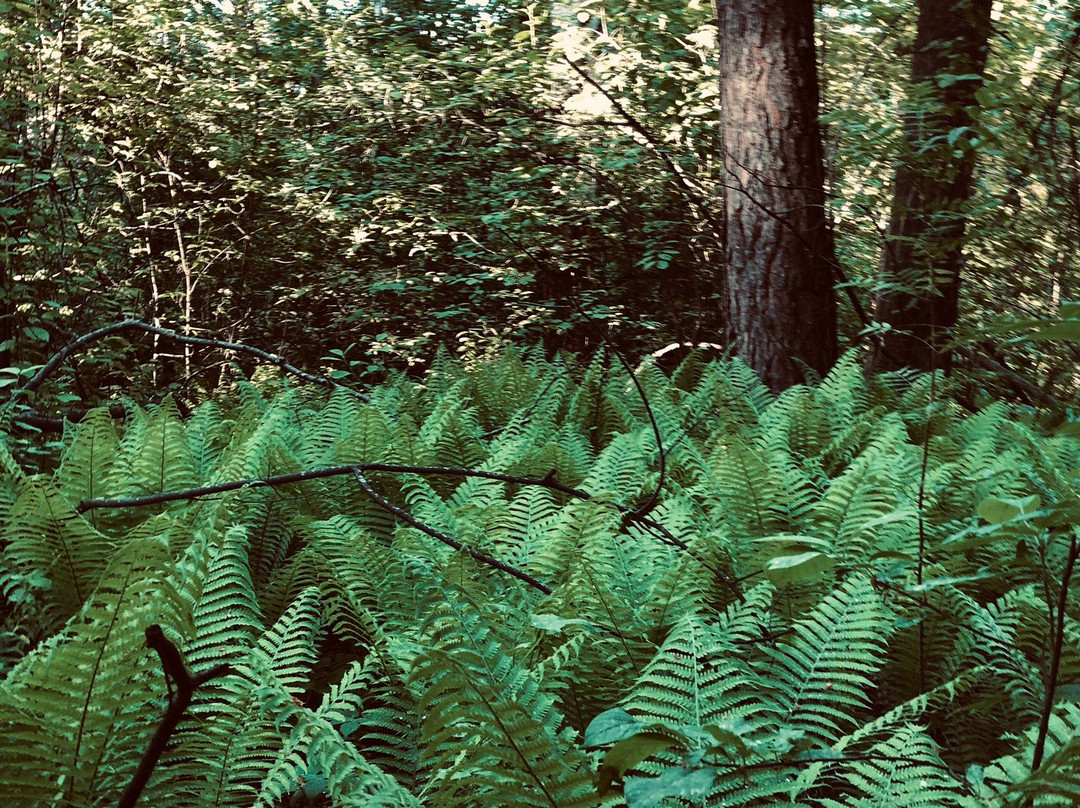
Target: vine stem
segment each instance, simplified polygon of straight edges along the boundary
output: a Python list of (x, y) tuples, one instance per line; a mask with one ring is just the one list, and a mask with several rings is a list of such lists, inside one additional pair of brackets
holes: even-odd
[(1080, 546), (1074, 531), (1063, 571), (1058, 599), (1049, 674), (1032, 761), (1031, 771), (1036, 771), (1042, 765), (1058, 679), (1063, 647), (1068, 592), (1077, 559), (1080, 554)]
[[(926, 416), (918, 491), (917, 509), (918, 519), (918, 551), (916, 575), (918, 585), (923, 584), (926, 550), (926, 533), (924, 508), (925, 502), (925, 492), (930, 450), (933, 408), (936, 398), (936, 369), (931, 367), (930, 393)], [(918, 658), (919, 662), (918, 677), (918, 693), (925, 693), (925, 623), (920, 620), (918, 627)], [(924, 593), (920, 598), (921, 605), (925, 607), (926, 597)]]

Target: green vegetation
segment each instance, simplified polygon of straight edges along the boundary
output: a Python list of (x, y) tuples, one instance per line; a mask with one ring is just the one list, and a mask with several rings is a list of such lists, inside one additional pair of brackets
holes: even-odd
[[(438, 1), (131, 0), (89, 3), (15, 0), (0, 9), (0, 366), (9, 374), (44, 361), (56, 343), (130, 316), (187, 333), (246, 342), (372, 384), (386, 366), (425, 368), (440, 345), (467, 355), (498, 354), (507, 343), (591, 352), (604, 337), (634, 356), (679, 341), (735, 343), (741, 336), (730, 322), (725, 205), (744, 191), (724, 161), (717, 25), (708, 1), (473, 3)], [(836, 239), (839, 352), (868, 342), (880, 296), (934, 291), (946, 283), (930, 244), (911, 266), (884, 260), (917, 239), (907, 218), (889, 233), (897, 167), (908, 164), (945, 180), (974, 163), (970, 199), (930, 212), (943, 226), (928, 232), (948, 253), (962, 240), (950, 229), (962, 218), (965, 266), (956, 337), (985, 356), (985, 328), (1002, 316), (1051, 317), (1062, 300), (1078, 299), (1078, 22), (1076, 4), (1058, 0), (1007, 0), (996, 4), (987, 65), (967, 126), (904, 140), (904, 121), (933, 120), (967, 73), (943, 68), (914, 86), (910, 64), (922, 11), (952, 0), (845, 0), (818, 5), (816, 19), (827, 208)], [(149, 341), (113, 344), (80, 362), (63, 381), (63, 394), (95, 405), (102, 390), (155, 402), (168, 390), (200, 399), (230, 370), (199, 350), (179, 357)], [(993, 360), (1034, 373), (1036, 387), (1071, 391), (1076, 357), (998, 343)], [(965, 357), (963, 365), (998, 390), (1003, 378)]]
[[(146, 627), (159, 624), (195, 674), (224, 662), (231, 667), (203, 685), (149, 781), (144, 800), (150, 805), (473, 805), (510, 806), (675, 805), (673, 794), (707, 805), (908, 806), (1073, 805), (1080, 794), (1079, 624), (1063, 590), (1076, 559), (1078, 441), (1070, 424), (1049, 433), (997, 401), (971, 414), (951, 401), (938, 378), (863, 374), (851, 353), (822, 382), (772, 395), (740, 361), (685, 360), (669, 379), (650, 362), (636, 369), (643, 397), (617, 361), (601, 355), (586, 365), (510, 350), (497, 360), (466, 366), (442, 354), (420, 382), (394, 375), (362, 401), (342, 389), (328, 394), (265, 374), (229, 388), (182, 419), (171, 400), (147, 410), (130, 403), (121, 428), (101, 409), (67, 428), (56, 468), (33, 477), (22, 474), (11, 442), (3, 455), (4, 682), (0, 690), (0, 767), (11, 806), (111, 805), (127, 785), (165, 706), (165, 678), (142, 638)], [(369, 496), (353, 473), (197, 495), (208, 486), (352, 465), (375, 493)], [(536, 578), (533, 586), (438, 540), (440, 535)], [(415, 525), (396, 519), (378, 500), (406, 508)], [(145, 497), (162, 492), (187, 492), (165, 504)]]
[(12, 808), (329, 808), (333, 806), (725, 808), (1075, 808), (1080, 788), (1080, 2), (1064, 0), (0, 0), (0, 793)]

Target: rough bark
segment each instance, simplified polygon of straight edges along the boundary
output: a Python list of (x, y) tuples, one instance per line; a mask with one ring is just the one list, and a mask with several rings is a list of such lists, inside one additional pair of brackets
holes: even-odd
[(717, 0), (720, 28), (724, 163), (729, 188), (725, 202), (729, 338), (736, 342), (736, 352), (776, 391), (802, 381), (804, 365), (823, 375), (837, 356), (836, 315), (833, 274), (835, 254), (824, 206), (822, 143), (818, 117), (819, 94), (814, 36), (814, 0)]
[(904, 118), (905, 147), (896, 172), (893, 208), (882, 261), (883, 277), (891, 289), (878, 299), (877, 319), (893, 327), (884, 337), (875, 365), (881, 370), (907, 366), (923, 370), (948, 367), (947, 339), (958, 318), (967, 203), (970, 198), (975, 159), (970, 130), (986, 63), (992, 0), (921, 0), (911, 72), (911, 90)]

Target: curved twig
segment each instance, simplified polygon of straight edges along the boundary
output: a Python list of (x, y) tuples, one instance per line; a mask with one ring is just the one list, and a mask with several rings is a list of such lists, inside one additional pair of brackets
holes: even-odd
[(627, 372), (642, 402), (653, 431), (659, 454), (659, 477), (656, 485), (651, 495), (644, 505), (633, 512), (639, 517), (645, 517), (653, 510), (657, 503), (659, 495), (663, 487), (666, 474), (666, 455), (659, 426), (645, 391), (633, 369), (619, 351), (608, 346)]
[(78, 337), (59, 350), (20, 388), (13, 393), (8, 403), (15, 404), (39, 388), (67, 358), (83, 347), (109, 336), (126, 331), (141, 331), (183, 344), (216, 348), (250, 355), (275, 366), (287, 373), (304, 381), (328, 388), (344, 390), (365, 403), (369, 400), (366, 396), (326, 377), (316, 375), (296, 367), (280, 357), (249, 345), (214, 339), (184, 335), (134, 319), (127, 319), (101, 328)]
[(1031, 771), (1035, 773), (1042, 765), (1049, 728), (1049, 724), (1053, 709), (1063, 649), (1068, 594), (1072, 576), (1080, 553), (1080, 544), (1073, 534), (1061, 579), (1056, 615), (1050, 614), (1053, 626), (1051, 662), (1031, 766)]

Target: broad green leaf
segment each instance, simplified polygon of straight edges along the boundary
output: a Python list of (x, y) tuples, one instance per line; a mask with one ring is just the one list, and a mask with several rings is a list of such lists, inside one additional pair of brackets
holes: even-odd
[(612, 708), (597, 715), (590, 723), (586, 729), (583, 743), (587, 747), (596, 747), (620, 741), (633, 736), (644, 729), (643, 724), (637, 719), (622, 708)]
[(620, 741), (607, 752), (598, 773), (598, 793), (602, 796), (608, 792), (614, 779), (621, 777), (649, 757), (674, 745), (681, 745), (678, 738), (673, 734), (662, 734), (645, 731)]
[(1057, 340), (1080, 341), (1080, 320), (1065, 320), (1041, 328), (1028, 337), (1033, 340)]
[(1005, 498), (989, 497), (980, 502), (977, 508), (977, 513), (986, 521), (992, 524), (1000, 524), (1012, 520), (1018, 516), (1037, 511), (1041, 505), (1041, 499), (1037, 494), (1022, 498)]
[(588, 621), (580, 619), (573, 619), (563, 618), (557, 615), (551, 614), (534, 614), (531, 618), (531, 622), (532, 626), (543, 631), (558, 632), (568, 626), (578, 625), (591, 627), (593, 624)]
[(827, 539), (807, 535), (795, 534), (776, 534), (755, 539), (755, 543), (776, 545), (777, 550), (788, 556), (796, 551), (818, 550), (823, 551), (830, 549), (832, 543)]
[(771, 559), (765, 566), (765, 573), (770, 582), (776, 586), (782, 586), (794, 582), (814, 578), (830, 568), (836, 563), (835, 559), (821, 552), (815, 551), (809, 551), (793, 555), (781, 556)]
[(23, 332), (32, 339), (42, 342), (49, 342), (49, 333), (40, 327), (28, 326), (23, 328)]
[(936, 589), (969, 583), (995, 577), (995, 572), (984, 570), (971, 575), (957, 576), (943, 576), (925, 580), (920, 584), (914, 584), (904, 588), (908, 592), (914, 594), (924, 593)]
[(754, 727), (742, 717), (737, 717), (723, 722), (717, 725), (705, 726), (704, 730), (712, 736), (721, 747), (726, 746), (733, 747), (740, 756), (745, 757), (749, 751), (746, 737)]

